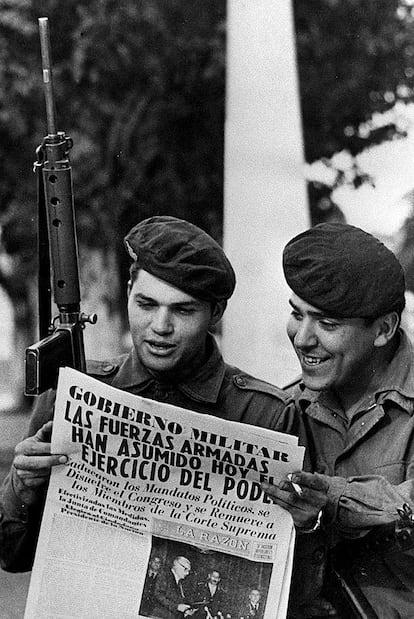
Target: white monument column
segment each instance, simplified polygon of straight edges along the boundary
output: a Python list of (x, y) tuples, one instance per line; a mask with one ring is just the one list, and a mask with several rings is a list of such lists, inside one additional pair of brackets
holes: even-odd
[(227, 361), (280, 386), (299, 374), (299, 368), (286, 335), (285, 325), (289, 312), (288, 303), (289, 291), (284, 281), (281, 266), (282, 249), (290, 238), (310, 226), (303, 168), (304, 164), (293, 19), (291, 0), (228, 0), (225, 161), (224, 247), (236, 270), (237, 286), (224, 317), (222, 348)]

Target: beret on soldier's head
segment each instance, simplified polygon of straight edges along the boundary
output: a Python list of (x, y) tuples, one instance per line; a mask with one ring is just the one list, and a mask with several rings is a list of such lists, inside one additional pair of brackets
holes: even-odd
[(391, 311), (401, 312), (405, 304), (405, 281), (402, 267), (392, 251), (371, 234), (351, 225), (339, 223), (326, 223), (315, 226), (293, 238), (285, 247), (283, 255), (283, 267), (287, 283), (295, 294), (309, 304), (334, 316), (346, 318), (375, 318)]
[(127, 250), (134, 262), (130, 268), (134, 270), (141, 268), (192, 296), (201, 300), (210, 301), (227, 300), (233, 293), (236, 281), (233, 269), (221, 246), (209, 235), (201, 229), (187, 221), (168, 216), (155, 216), (142, 221), (132, 228), (124, 240)]

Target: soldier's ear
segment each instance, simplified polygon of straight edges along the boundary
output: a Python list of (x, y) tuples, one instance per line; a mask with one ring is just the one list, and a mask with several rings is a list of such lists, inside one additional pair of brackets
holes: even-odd
[(215, 326), (221, 319), (223, 315), (227, 305), (227, 301), (225, 300), (221, 300), (216, 302), (212, 305), (212, 313), (210, 321), (210, 326)]
[(396, 312), (391, 312), (380, 317), (375, 321), (377, 325), (376, 336), (374, 342), (374, 346), (379, 347), (383, 347), (391, 341), (395, 334), (398, 329), (400, 322), (400, 315)]
[(131, 279), (129, 279), (127, 285), (127, 296), (129, 297), (132, 287), (132, 283)]

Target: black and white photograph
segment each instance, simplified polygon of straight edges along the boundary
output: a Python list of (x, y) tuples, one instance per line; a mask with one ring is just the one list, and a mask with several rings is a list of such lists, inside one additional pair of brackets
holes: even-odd
[(147, 569), (140, 607), (140, 615), (165, 619), (192, 617), (196, 619), (263, 619), (264, 612), (273, 565), (252, 561), (229, 554), (152, 536), (151, 553)]
[[(414, 619), (414, 0), (0, 0), (0, 619), (132, 619), (138, 617), (220, 619)], [(239, 444), (244, 463), (258, 457), (257, 433), (301, 450), (300, 466), (289, 461), (289, 449), (279, 451), (284, 474), (277, 478), (259, 469), (248, 496), (218, 496), (212, 489), (210, 472), (196, 469), (211, 416), (217, 422), (208, 446), (221, 449), (221, 424), (240, 423), (252, 438)], [(169, 481), (167, 462), (141, 461), (149, 440), (170, 463), (174, 458), (175, 409), (197, 414), (192, 467), (183, 467), (179, 483)], [(222, 540), (229, 514), (256, 545), (249, 558), (177, 540), (172, 527)], [(101, 558), (88, 557), (88, 569), (75, 562), (57, 567), (47, 559), (52, 495), (59, 528), (80, 532), (76, 543), (62, 538), (64, 560), (86, 555), (79, 546), (89, 533)], [(165, 436), (138, 420), (131, 396), (168, 408)], [(62, 374), (73, 371), (94, 382), (95, 408), (66, 381), (72, 400), (59, 400)], [(225, 487), (250, 489), (247, 468), (235, 463)], [(64, 424), (78, 455), (60, 448)], [(146, 492), (165, 492), (152, 513)], [(105, 415), (113, 417), (117, 432), (98, 426)], [(107, 388), (123, 392), (125, 398), (109, 400)], [(105, 549), (93, 532), (105, 526)], [(62, 470), (69, 471), (65, 488), (56, 482)], [(213, 466), (229, 468), (229, 453)], [(216, 507), (213, 502), (229, 500), (230, 508)], [(74, 579), (73, 596), (62, 592)], [(236, 532), (232, 543), (249, 543)], [(280, 573), (275, 571), (279, 552), (283, 557)], [(117, 454), (104, 451), (117, 441)]]

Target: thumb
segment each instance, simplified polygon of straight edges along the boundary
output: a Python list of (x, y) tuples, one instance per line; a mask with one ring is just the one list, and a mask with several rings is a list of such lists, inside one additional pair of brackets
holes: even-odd
[(51, 437), (53, 425), (53, 421), (51, 420), (47, 422), (36, 432), (34, 438), (40, 442), (49, 442), (51, 441)]

